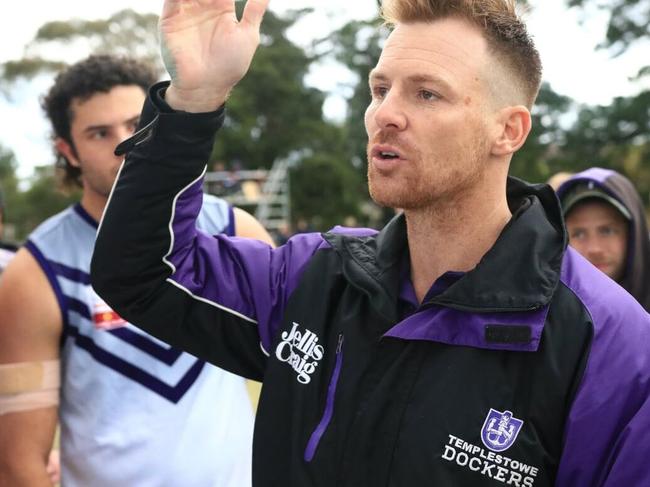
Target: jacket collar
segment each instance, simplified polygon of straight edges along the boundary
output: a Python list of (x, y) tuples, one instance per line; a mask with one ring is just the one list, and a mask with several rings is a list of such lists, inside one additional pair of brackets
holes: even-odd
[[(508, 178), (507, 195), (513, 218), (505, 228), (495, 244), (485, 255), (478, 265), (446, 290), (423, 305), (439, 305), (460, 310), (486, 313), (526, 311), (539, 309), (548, 304), (559, 282), (562, 257), (567, 245), (567, 239), (562, 220), (559, 204), (553, 191), (547, 185), (529, 185), (514, 178)], [(375, 237), (357, 237), (329, 234), (324, 236), (342, 256), (344, 274), (351, 283), (369, 295), (374, 307), (389, 319), (396, 320), (394, 303), (399, 295), (400, 277), (400, 266), (404, 252), (408, 252), (405, 217), (399, 214)]]

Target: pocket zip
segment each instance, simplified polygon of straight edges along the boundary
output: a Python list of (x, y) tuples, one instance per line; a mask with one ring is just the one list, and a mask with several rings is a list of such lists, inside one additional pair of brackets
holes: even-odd
[(304, 454), (304, 460), (311, 463), (321, 439), (327, 428), (331, 420), (333, 413), (336, 390), (343, 358), (343, 343), (344, 337), (341, 333), (338, 338), (335, 366), (328, 387), (325, 408), (323, 415), (318, 425), (311, 435)]

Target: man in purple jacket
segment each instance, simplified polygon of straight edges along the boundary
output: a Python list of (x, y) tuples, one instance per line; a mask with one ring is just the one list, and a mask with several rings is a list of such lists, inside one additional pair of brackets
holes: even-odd
[[(232, 0), (205, 2), (166, 0), (161, 21), (163, 49), (172, 81), (151, 88), (141, 119), (142, 129), (117, 149), (128, 154), (99, 231), (92, 268), (94, 288), (125, 318), (167, 341), (241, 375), (264, 380), (254, 438), (253, 481), (256, 486), (549, 486), (574, 487), (650, 485), (650, 317), (634, 299), (568, 247), (558, 200), (549, 186), (531, 186), (507, 176), (511, 156), (523, 145), (531, 126), (530, 111), (542, 78), (539, 57), (510, 0), (384, 0), (383, 15), (394, 27), (370, 76), (372, 100), (366, 114), (370, 192), (376, 202), (405, 210), (380, 231), (336, 229), (327, 233), (299, 234), (277, 250), (260, 243), (205, 235), (195, 229), (202, 177), (216, 133), (223, 125), (226, 97), (246, 72), (256, 49), (266, 0), (248, 0), (239, 21)], [(260, 119), (261, 133), (270, 136), (273, 128)]]
[(650, 312), (650, 241), (643, 202), (632, 182), (621, 174), (613, 170), (598, 168), (591, 168), (574, 175), (558, 188), (558, 194), (560, 198), (570, 240), (570, 244), (593, 264), (623, 287), (643, 305), (646, 310)]

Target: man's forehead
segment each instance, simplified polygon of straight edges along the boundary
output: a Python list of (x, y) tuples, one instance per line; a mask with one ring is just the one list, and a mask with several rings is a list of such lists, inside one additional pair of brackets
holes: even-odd
[(627, 220), (623, 214), (616, 208), (608, 202), (601, 199), (594, 198), (590, 198), (576, 204), (568, 213), (565, 217), (566, 223), (581, 223), (579, 224), (594, 223), (619, 222), (627, 225)]
[(453, 18), (449, 18), (430, 22), (421, 22), (398, 24), (389, 36), (381, 54), (381, 58), (407, 58), (427, 62), (433, 58), (459, 62), (467, 66), (477, 63), (482, 64), (484, 60), (483, 56), (487, 51), (487, 43), (479, 30), (467, 21)]
[(110, 125), (132, 119), (140, 114), (146, 94), (141, 87), (134, 85), (117, 86), (106, 92), (98, 92), (83, 98), (74, 98), (71, 103), (70, 108), (71, 122), (86, 125)]

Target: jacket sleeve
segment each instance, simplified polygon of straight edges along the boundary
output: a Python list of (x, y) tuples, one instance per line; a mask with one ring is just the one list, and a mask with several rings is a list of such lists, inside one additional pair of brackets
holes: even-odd
[(91, 267), (92, 284), (97, 293), (122, 317), (171, 345), (180, 348), (232, 372), (252, 379), (261, 380), (269, 353), (287, 301), (309, 259), (324, 242), (319, 233), (300, 235), (276, 250), (256, 240), (207, 235), (197, 230), (195, 225), (202, 201), (202, 181), (216, 132), (223, 122), (223, 110), (206, 114), (191, 114), (173, 111), (162, 101), (159, 92), (165, 85), (152, 86), (143, 111), (140, 130), (116, 150), (129, 153), (116, 181), (100, 225)]
[(594, 333), (585, 372), (575, 398), (570, 407), (565, 429), (565, 436), (562, 458), (559, 467), (556, 487), (616, 487), (626, 485), (650, 485), (650, 361), (648, 344), (650, 340), (650, 316), (628, 295), (620, 289), (618, 306), (611, 306), (612, 300), (603, 299), (604, 294), (596, 294), (598, 301), (587, 302), (593, 321)]

